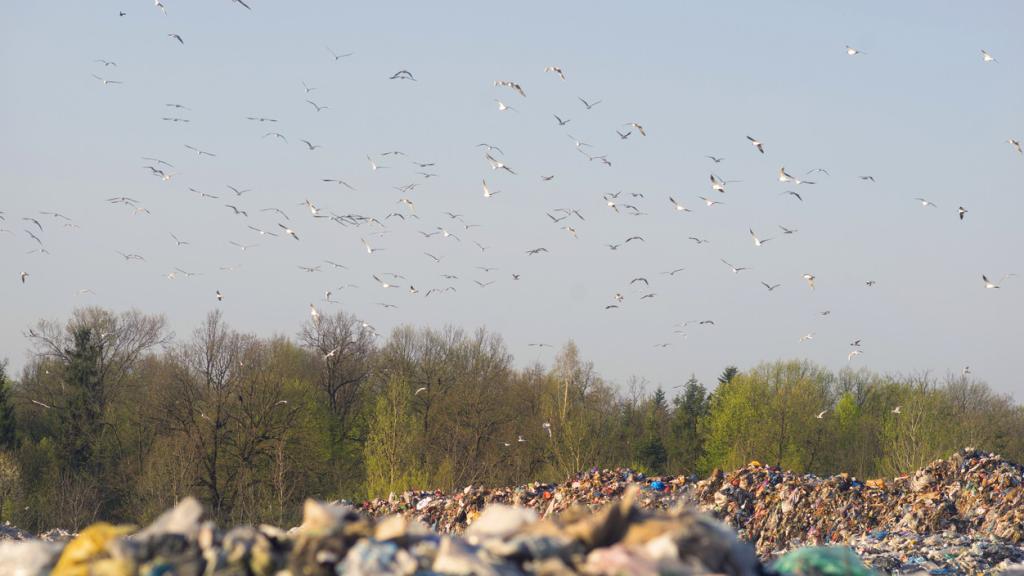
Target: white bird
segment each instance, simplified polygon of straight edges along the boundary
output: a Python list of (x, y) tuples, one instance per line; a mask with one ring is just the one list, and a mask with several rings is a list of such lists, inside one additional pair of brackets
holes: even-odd
[(1012, 138), (1011, 138), (1006, 141), (1013, 146), (1019, 154), (1024, 154), (1024, 150), (1022, 150), (1022, 146), (1020, 141)]
[(381, 287), (386, 289), (389, 288), (400, 288), (400, 286), (394, 285), (382, 280), (378, 277), (375, 275), (371, 276), (381, 285)]
[(985, 50), (981, 50), (982, 58), (983, 58), (983, 62), (989, 62), (998, 63), (998, 61)]
[(278, 222), (279, 227), (284, 230), (284, 233), (298, 241), (299, 239), (295, 231), (284, 225)]
[(824, 416), (827, 412), (827, 410), (823, 410), (816, 415), (816, 419), (823, 419)]
[(509, 110), (514, 111), (518, 111), (516, 108), (509, 106), (499, 99), (493, 100), (497, 103), (499, 111), (507, 111)]
[(922, 207), (937, 207), (934, 203), (926, 199), (917, 197), (919, 198), (915, 198), (915, 200), (919, 201), (921, 203)]
[(542, 427), (547, 433), (550, 439), (552, 437), (552, 433), (551, 424), (548, 422), (543, 422)]
[(104, 85), (113, 84), (121, 84), (124, 82), (106, 79), (103, 78), (94, 74), (91, 76), (96, 79), (101, 81)]
[(165, 16), (167, 15), (165, 7), (160, 0), (154, 0), (154, 6), (158, 8), (162, 11)]
[(223, 300), (223, 296), (221, 292), (218, 289), (216, 292), (216, 297), (218, 301), (222, 301)]
[(46, 409), (50, 409), (53, 407), (46, 404), (36, 400), (32, 399), (29, 400), (34, 404), (38, 405)]
[(20, 275), (21, 282), (24, 284), (29, 276), (29, 273), (25, 272), (21, 272)]
[(487, 185), (486, 180), (482, 180), (483, 190), (483, 195), (485, 198), (489, 198), (501, 192), (499, 191), (491, 191)]
[(670, 196), (669, 199), (677, 211), (690, 212), (691, 210), (687, 208), (683, 205), (677, 202), (674, 198)]
[(721, 202), (701, 196), (698, 196), (701, 200), (705, 202), (706, 206), (711, 207), (715, 205), (725, 204)]
[(365, 239), (361, 238), (361, 241), (368, 254), (372, 255), (374, 252), (378, 252), (383, 250), (384, 249), (377, 248), (373, 248), (369, 245)]
[(544, 72), (551, 72), (555, 73), (559, 76), (561, 80), (565, 81), (565, 76), (562, 69), (557, 66), (548, 66), (544, 68)]
[(760, 153), (764, 154), (765, 152), (763, 143), (753, 137), (747, 136), (747, 138), (751, 143)]
[(810, 341), (808, 340), (813, 340), (814, 336), (814, 332), (811, 332), (806, 334), (799, 339), (799, 342)]
[(310, 310), (311, 318), (315, 325), (319, 324), (321, 317), (320, 313), (315, 307), (312, 303), (309, 304)]
[(862, 354), (862, 351), (858, 349), (853, 349), (855, 350), (851, 350), (848, 354), (848, 362), (852, 360), (853, 358)]
[(1000, 288), (1000, 284), (1003, 280), (1016, 275), (1011, 273), (1012, 274), (1007, 274), (1000, 278), (997, 282), (993, 282), (988, 279), (986, 275), (983, 274), (982, 277), (986, 289), (996, 289)]
[(419, 387), (414, 393), (414, 395), (418, 395), (421, 392), (427, 391), (427, 387), (423, 386), (425, 387)]
[(816, 277), (812, 274), (807, 273), (809, 274), (803, 274), (803, 276), (802, 276), (808, 284), (811, 289), (814, 290)]
[(759, 247), (765, 243), (771, 240), (773, 238), (768, 238), (762, 239), (758, 238), (752, 229), (749, 229), (749, 232), (753, 240), (754, 246)]
[(738, 267), (731, 264), (723, 259), (720, 260), (727, 265), (735, 275), (742, 271), (749, 270), (749, 268), (745, 267)]
[(593, 102), (589, 102), (585, 100), (581, 97), (577, 97), (584, 105), (588, 111), (590, 110), (595, 106), (601, 103), (602, 101), (603, 100), (598, 100)]
[(901, 414), (901, 406), (896, 406), (891, 412), (891, 413), (896, 414)]
[(779, 168), (778, 179), (780, 183), (793, 182), (798, 185), (803, 184), (815, 184), (811, 181), (803, 181), (794, 177), (790, 175), (785, 171), (784, 167)]
[(180, 44), (184, 44), (182, 37), (180, 35), (173, 33), (168, 33), (167, 36), (177, 40)]
[(861, 54), (867, 54), (864, 52), (859, 50), (848, 45), (846, 47), (846, 52), (849, 56), (853, 56)]

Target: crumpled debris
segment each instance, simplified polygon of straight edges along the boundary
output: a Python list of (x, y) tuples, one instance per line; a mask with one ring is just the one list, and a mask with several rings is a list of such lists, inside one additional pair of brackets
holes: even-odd
[(466, 536), (437, 534), (419, 521), (397, 516), (377, 520), (363, 516), (349, 506), (310, 501), (305, 504), (303, 525), (288, 532), (268, 526), (233, 528), (223, 533), (203, 521), (196, 501), (186, 500), (144, 529), (99, 523), (87, 527), (66, 545), (31, 540), (3, 542), (0, 548), (0, 574), (45, 574), (51, 569), (55, 575), (258, 575), (354, 575), (365, 576), (439, 574), (494, 576), (581, 574), (726, 574), (736, 576), (756, 576), (766, 572), (751, 546), (740, 541), (726, 525), (689, 507), (679, 506), (669, 512), (642, 509), (639, 488), (627, 488), (621, 499), (591, 513), (586, 507), (574, 507), (559, 515), (543, 519), (528, 509), (499, 506), (484, 510)]
[(287, 531), (269, 526), (239, 527), (224, 532), (203, 519), (200, 503), (187, 499), (139, 532), (98, 523), (85, 529), (69, 543), (11, 539), (0, 542), (0, 574), (179, 574), (183, 575), (288, 574), (293, 576), (347, 574), (700, 574), (825, 574), (837, 571), (864, 573), (970, 574), (1020, 571), (1024, 560), (1024, 469), (995, 455), (968, 449), (910, 475), (868, 482), (844, 474), (826, 478), (795, 474), (755, 462), (730, 473), (717, 471), (704, 480), (682, 477), (649, 478), (626, 469), (587, 471), (558, 484), (535, 483), (509, 488), (468, 487), (456, 493), (410, 492), (356, 506), (307, 501), (302, 525)]
[(846, 545), (854, 547), (871, 567), (883, 571), (933, 570), (936, 574), (971, 573), (988, 571), (1024, 561), (1024, 468), (992, 454), (968, 448), (947, 459), (935, 461), (920, 471), (892, 479), (861, 479), (845, 474), (824, 478), (809, 474), (796, 474), (756, 462), (727, 474), (718, 470), (701, 482), (684, 476), (651, 478), (627, 469), (587, 471), (558, 484), (533, 483), (509, 488), (468, 487), (456, 493), (413, 491), (363, 503), (363, 510), (372, 516), (398, 514), (419, 520), (440, 533), (460, 533), (473, 524), (485, 506), (498, 503), (528, 508), (544, 519), (578, 505), (593, 509), (620, 498), (629, 485), (642, 488), (636, 503), (643, 509), (668, 509), (683, 499), (734, 527), (742, 538), (754, 544), (761, 559), (768, 561), (801, 546)]

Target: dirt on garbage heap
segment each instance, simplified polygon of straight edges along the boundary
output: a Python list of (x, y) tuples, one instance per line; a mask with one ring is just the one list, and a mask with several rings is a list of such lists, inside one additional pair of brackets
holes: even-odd
[(794, 474), (757, 463), (696, 482), (684, 477), (646, 477), (626, 469), (592, 470), (555, 485), (538, 483), (499, 489), (469, 487), (456, 493), (409, 492), (355, 506), (307, 501), (302, 526), (286, 531), (268, 526), (235, 528), (225, 532), (202, 520), (202, 507), (189, 498), (144, 529), (97, 523), (70, 538), (35, 539), (9, 526), (0, 531), (0, 574), (114, 575), (119, 574), (586, 574), (869, 574), (871, 568), (879, 572), (946, 574), (969, 574), (1002, 571), (1024, 574), (1018, 564), (1024, 562), (1024, 467), (969, 448), (912, 474), (891, 480), (862, 481), (843, 474), (826, 478)]

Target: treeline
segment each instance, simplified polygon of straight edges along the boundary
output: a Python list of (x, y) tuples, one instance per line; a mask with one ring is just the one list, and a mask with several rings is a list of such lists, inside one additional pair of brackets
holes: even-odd
[(414, 487), (451, 490), (470, 484), (501, 485), (557, 480), (590, 467), (629, 466), (649, 473), (706, 474), (715, 468), (732, 468), (753, 460), (820, 474), (847, 471), (863, 478), (912, 470), (965, 446), (976, 446), (1024, 461), (1024, 409), (964, 374), (944, 378), (883, 376), (865, 370), (833, 372), (804, 361), (774, 361), (743, 371), (727, 367), (711, 389), (691, 377), (671, 389), (647, 391), (639, 380), (618, 387), (600, 377), (571, 341), (560, 350), (551, 366), (516, 367), (500, 336), (483, 330), (397, 328), (385, 337), (351, 315), (340, 313), (309, 321), (295, 337), (262, 338), (232, 330), (216, 311), (187, 338), (173, 338), (161, 316), (90, 308), (76, 311), (66, 323), (40, 322), (26, 332), (34, 353), (17, 380), (0, 368), (0, 518), (32, 530), (81, 527), (97, 518), (144, 523), (189, 494), (199, 497), (219, 522), (297, 524), (303, 498), (360, 500)]

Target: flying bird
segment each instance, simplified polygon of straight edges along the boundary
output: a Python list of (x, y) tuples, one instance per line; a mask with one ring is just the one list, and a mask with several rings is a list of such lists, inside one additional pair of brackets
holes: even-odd
[(766, 153), (765, 152), (763, 143), (753, 137), (747, 136), (746, 138), (750, 141), (753, 146), (762, 154)]
[(1006, 141), (1013, 146), (1019, 154), (1024, 154), (1024, 150), (1022, 150), (1022, 146), (1020, 141), (1012, 138), (1011, 138)]
[(934, 203), (930, 201), (923, 198), (914, 198), (921, 203), (922, 207), (937, 207)]
[(998, 63), (998, 61), (985, 50), (983, 50), (985, 49), (981, 50), (982, 57), (984, 62), (988, 63), (989, 62)]
[(866, 54), (866, 53), (862, 51), (852, 47), (848, 45), (845, 46), (846, 50), (846, 53), (850, 56), (855, 56), (857, 55)]
[(602, 101), (603, 100), (598, 100), (593, 102), (589, 102), (581, 97), (577, 97), (584, 105), (588, 111), (592, 109), (595, 106), (601, 103)]
[(960, 220), (963, 221), (966, 213), (969, 211), (964, 208), (964, 207), (960, 206), (959, 208), (958, 206), (958, 215)]
[(565, 76), (562, 69), (557, 66), (548, 66), (544, 68), (544, 72), (551, 72), (555, 73), (559, 76), (561, 80), (565, 81)]
[(812, 274), (807, 273), (802, 276), (808, 284), (813, 291), (815, 288), (815, 283), (816, 277)]
[(184, 43), (182, 37), (179, 35), (174, 33), (170, 33), (166, 35), (176, 40), (181, 44), (183, 45)]

